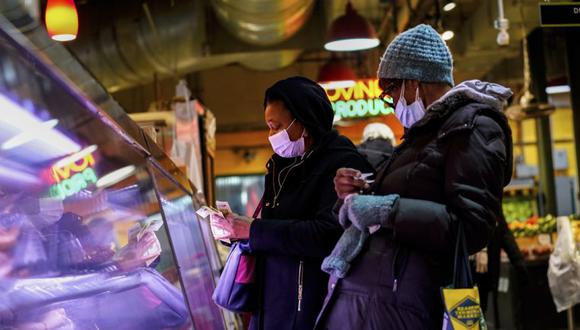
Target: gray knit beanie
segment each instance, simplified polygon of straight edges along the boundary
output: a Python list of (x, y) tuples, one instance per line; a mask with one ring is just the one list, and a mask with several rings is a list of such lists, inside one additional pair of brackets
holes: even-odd
[(445, 83), (451, 86), (455, 85), (454, 84), (452, 73), (453, 69), (453, 64), (452, 56), (447, 46), (435, 29), (428, 25), (421, 24), (406, 31), (397, 36), (388, 46), (380, 62), (377, 74), (379, 78), (392, 79), (402, 79), (417, 80), (422, 82), (435, 83)]

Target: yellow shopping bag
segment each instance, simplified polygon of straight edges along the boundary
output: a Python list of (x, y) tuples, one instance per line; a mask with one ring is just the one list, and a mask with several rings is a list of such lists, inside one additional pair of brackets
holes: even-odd
[(459, 221), (455, 251), (455, 257), (453, 279), (452, 284), (446, 288), (442, 288), (442, 297), (445, 309), (443, 319), (443, 330), (486, 330), (487, 328), (483, 314), (480, 305), (480, 301), (478, 289), (474, 284), (468, 259), (468, 254), (462, 225)]
[(447, 288), (442, 289), (442, 293), (445, 306), (444, 324), (442, 329), (449, 330), (475, 330), (486, 329), (485, 323), (480, 305), (479, 295), (477, 287), (472, 288), (458, 289)]

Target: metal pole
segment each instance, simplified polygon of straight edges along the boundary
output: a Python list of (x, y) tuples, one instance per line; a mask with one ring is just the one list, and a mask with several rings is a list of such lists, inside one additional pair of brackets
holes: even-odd
[[(539, 172), (541, 187), (543, 187), (543, 192), (545, 196), (545, 210), (546, 214), (556, 215), (557, 207), (556, 200), (552, 148), (552, 142), (549, 116), (544, 116), (536, 119), (538, 142)], [(542, 103), (547, 103), (548, 99), (545, 89), (547, 84), (546, 79), (546, 64), (544, 55), (543, 38), (543, 32), (541, 28), (537, 28), (528, 35), (528, 51), (530, 63), (530, 71), (532, 83), (532, 89), (538, 101)]]
[(576, 166), (576, 176), (580, 177), (580, 65), (579, 61), (580, 57), (580, 38), (577, 33), (580, 33), (580, 28), (567, 28), (565, 32), (566, 33), (567, 55), (568, 83), (571, 89), (570, 94), (573, 119), (573, 124), (574, 136), (576, 141), (574, 144), (575, 148)]
[(574, 321), (573, 308), (569, 308), (568, 310), (567, 308), (567, 318), (568, 330), (574, 330)]

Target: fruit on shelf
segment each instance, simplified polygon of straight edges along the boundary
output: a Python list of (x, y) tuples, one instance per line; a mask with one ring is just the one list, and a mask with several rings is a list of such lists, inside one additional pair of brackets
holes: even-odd
[(515, 237), (530, 237), (535, 236), (539, 234), (548, 234), (554, 232), (557, 230), (555, 217), (551, 215), (548, 215), (545, 217), (532, 216), (524, 221), (513, 221), (508, 224), (509, 229), (510, 229)]
[(541, 245), (537, 246), (534, 246), (532, 249), (532, 253), (536, 256), (542, 256), (550, 254), (552, 251), (552, 246), (550, 245)]
[(519, 196), (517, 197), (504, 197), (504, 200), (502, 204), (503, 212), (507, 222), (509, 223), (513, 221), (523, 221), (534, 215), (536, 213), (536, 209), (534, 200), (526, 197)]

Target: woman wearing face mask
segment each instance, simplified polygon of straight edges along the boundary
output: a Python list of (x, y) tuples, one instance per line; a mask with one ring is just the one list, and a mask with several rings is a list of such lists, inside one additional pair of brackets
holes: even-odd
[[(387, 98), (396, 107), (395, 114), (406, 129), (404, 140), (395, 150), (388, 164), (377, 174), (375, 182), (371, 188), (358, 178), (359, 170), (340, 169), (335, 180), (337, 194), (343, 203), (339, 215), (340, 222), (348, 228), (345, 233), (355, 229), (361, 232), (360, 250), (352, 249), (346, 253), (337, 246), (324, 262), (324, 269), (332, 274), (327, 298), (316, 328), (323, 329), (442, 329), (443, 307), (440, 290), (452, 282), (454, 247), (458, 223), (462, 222), (469, 252), (474, 253), (485, 247), (496, 224), (495, 220), (501, 211), (502, 188), (510, 181), (512, 170), (512, 151), (511, 132), (502, 110), (504, 103), (512, 94), (510, 90), (499, 85), (472, 80), (453, 87), (451, 55), (445, 43), (434, 29), (426, 25), (420, 25), (399, 35), (386, 49), (378, 69), (380, 84)], [(334, 261), (341, 258), (351, 263), (349, 270)], [(358, 194), (362, 188), (367, 194)]]
[(277, 82), (266, 91), (264, 103), (265, 121), (269, 129), (269, 141), (275, 153), (266, 165), (267, 171), (261, 214), (256, 220), (235, 214), (228, 214), (227, 220), (233, 222), (233, 226), (212, 218), (212, 225), (222, 228), (230, 228), (229, 238), (233, 240), (248, 240), (245, 249), (258, 256), (257, 269), (257, 280), (259, 288), (258, 307), (252, 316), (250, 329), (312, 329), (326, 293), (328, 275), (320, 270), (322, 258), (329, 254), (342, 232), (332, 209), (337, 199), (332, 180), (340, 167), (353, 167), (364, 172), (372, 171), (370, 166), (358, 152), (352, 143), (332, 129), (333, 111), (325, 92), (317, 83), (302, 77), (293, 77)]

